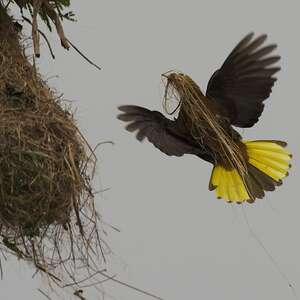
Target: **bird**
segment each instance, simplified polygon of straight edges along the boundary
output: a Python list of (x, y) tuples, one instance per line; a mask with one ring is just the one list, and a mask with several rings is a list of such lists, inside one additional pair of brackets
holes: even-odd
[(292, 154), (286, 149), (287, 143), (280, 140), (244, 140), (236, 128), (250, 128), (257, 123), (264, 109), (264, 102), (270, 95), (277, 78), (273, 76), (281, 69), (277, 64), (280, 59), (280, 55), (275, 55), (276, 44), (266, 44), (267, 34), (256, 36), (253, 32), (248, 34), (235, 46), (219, 69), (214, 72), (208, 82), (205, 95), (191, 77), (179, 71), (172, 71), (162, 74), (165, 84), (165, 109), (168, 100), (173, 99), (178, 101), (177, 108), (168, 115), (178, 114), (172, 119), (159, 112), (136, 105), (122, 105), (117, 108), (121, 111), (116, 118), (127, 123), (125, 129), (130, 132), (136, 132), (136, 138), (140, 141), (146, 139), (162, 152), (169, 156), (181, 157), (186, 154), (194, 155), (212, 164), (212, 171), (208, 187), (210, 191), (215, 191), (216, 197), (230, 203), (253, 203), (257, 199), (263, 199), (266, 191), (274, 191), (276, 187), (281, 185), (283, 179), (288, 175)]

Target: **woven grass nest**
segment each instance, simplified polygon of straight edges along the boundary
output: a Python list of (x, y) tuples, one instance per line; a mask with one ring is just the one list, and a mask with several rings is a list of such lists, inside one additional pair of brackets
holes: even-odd
[[(95, 165), (95, 158), (91, 149), (77, 128), (72, 113), (55, 95), (41, 78), (34, 67), (29, 63), (19, 42), (19, 36), (8, 16), (0, 10), (0, 250), (5, 258), (5, 251), (15, 255), (19, 258), (33, 263), (37, 270), (47, 274), (59, 285), (64, 285), (60, 272), (67, 276), (72, 283), (84, 282), (82, 268), (86, 269), (87, 278), (97, 271), (102, 259), (102, 251), (97, 223), (99, 218), (95, 210), (91, 182)], [(76, 272), (76, 268), (81, 268), (81, 272)]]

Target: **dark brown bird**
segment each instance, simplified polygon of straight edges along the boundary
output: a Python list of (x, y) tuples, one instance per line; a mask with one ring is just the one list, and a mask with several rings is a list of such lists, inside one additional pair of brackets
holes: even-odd
[(146, 138), (160, 150), (170, 156), (181, 156), (185, 154), (193, 154), (209, 162), (214, 165), (209, 185), (209, 190), (215, 190), (218, 198), (222, 198), (229, 202), (235, 202), (240, 203), (244, 201), (252, 202), (257, 198), (264, 198), (264, 191), (272, 191), (282, 183), (282, 179), (287, 176), (290, 165), (291, 154), (285, 148), (286, 142), (270, 140), (243, 141), (241, 136), (232, 126), (244, 128), (252, 127), (259, 119), (264, 108), (264, 102), (269, 96), (276, 79), (273, 75), (281, 69), (273, 65), (280, 60), (280, 56), (271, 55), (276, 45), (263, 46), (267, 36), (263, 35), (253, 39), (255, 34), (251, 33), (241, 40), (226, 59), (221, 68), (214, 72), (209, 81), (205, 96), (201, 91), (197, 84), (187, 75), (177, 72), (162, 74), (166, 79), (165, 103), (172, 97), (178, 100), (178, 117), (171, 121), (159, 112), (132, 105), (126, 105), (118, 107), (122, 112), (118, 117), (121, 121), (131, 122), (125, 128), (131, 132), (137, 131), (136, 137), (140, 142)]

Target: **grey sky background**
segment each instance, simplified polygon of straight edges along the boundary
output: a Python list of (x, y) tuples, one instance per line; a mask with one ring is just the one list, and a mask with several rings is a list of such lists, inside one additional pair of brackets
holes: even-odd
[[(65, 95), (77, 109), (78, 124), (92, 145), (100, 141), (113, 140), (115, 146), (103, 145), (97, 153), (99, 160), (96, 183), (111, 189), (97, 197), (97, 207), (105, 220), (121, 229), (121, 234), (108, 230), (108, 240), (114, 252), (109, 268), (118, 274), (119, 279), (154, 293), (166, 300), (199, 299), (245, 300), (262, 299), (294, 299), (290, 288), (250, 232), (245, 219), (245, 212), (253, 229), (293, 284), (300, 298), (300, 248), (299, 157), (299, 74), (300, 60), (299, 23), (300, 1), (283, 1), (219, 1), (131, 0), (121, 1), (112, 0), (108, 1), (72, 1), (79, 22), (65, 24), (66, 34), (83, 52), (102, 66), (103, 70), (99, 72), (84, 61), (72, 50), (68, 53), (60, 48), (55, 34), (49, 35), (55, 50), (56, 60), (52, 61), (45, 47), (39, 62), (41, 71), (45, 78), (55, 75), (60, 77), (49, 79), (49, 84)], [(278, 43), (277, 53), (283, 57), (280, 63), (282, 68), (270, 99), (266, 101), (265, 110), (259, 123), (253, 128), (241, 131), (246, 139), (286, 139), (294, 156), (290, 175), (281, 187), (253, 205), (231, 205), (216, 199), (214, 193), (207, 190), (212, 166), (195, 157), (171, 158), (160, 152), (147, 142), (140, 144), (133, 135), (123, 130), (124, 124), (116, 119), (118, 104), (137, 104), (161, 111), (163, 89), (160, 74), (172, 69), (178, 69), (189, 75), (198, 82), (203, 92), (213, 71), (218, 68), (238, 41), (250, 31), (268, 34), (268, 43)], [(31, 279), (32, 270), (27, 266), (13, 260), (4, 264), (5, 278), (0, 283), (0, 299), (45, 299), (35, 289), (40, 286), (39, 281)], [(109, 283), (103, 286), (107, 292), (119, 300), (139, 300), (148, 298), (118, 285)], [(94, 294), (87, 300), (100, 299), (99, 295)]]

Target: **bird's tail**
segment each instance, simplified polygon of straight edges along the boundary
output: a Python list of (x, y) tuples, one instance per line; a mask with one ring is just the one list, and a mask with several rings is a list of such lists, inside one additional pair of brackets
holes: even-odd
[(226, 169), (220, 165), (215, 165), (211, 177), (209, 187), (210, 190), (215, 190), (217, 198), (226, 200), (228, 202), (233, 202), (240, 203), (245, 201), (252, 202), (257, 198), (264, 198), (264, 191), (273, 191), (275, 187), (282, 184), (282, 179), (288, 175), (288, 170), (290, 167), (290, 161), (292, 156), (285, 148), (287, 144), (281, 141), (267, 140), (258, 140), (256, 141), (244, 141), (248, 155), (247, 168), (246, 174), (241, 175), (237, 169)]

